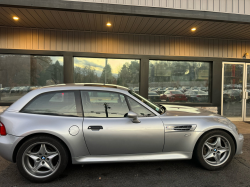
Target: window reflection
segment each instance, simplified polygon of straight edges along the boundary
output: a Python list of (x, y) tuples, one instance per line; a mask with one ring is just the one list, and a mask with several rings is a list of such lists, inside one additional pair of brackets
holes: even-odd
[(149, 67), (149, 92), (148, 97), (150, 101), (157, 102), (169, 102), (204, 103), (210, 103), (210, 83), (211, 81), (210, 76), (211, 64), (207, 62), (199, 62), (177, 61), (162, 61), (150, 60)]
[(63, 57), (53, 56), (43, 56), (21, 55), (10, 55), (0, 54), (0, 102), (5, 103), (11, 103), (15, 101), (30, 91), (38, 88), (42, 86), (57, 84), (63, 83)]
[(244, 66), (240, 64), (225, 64), (224, 67), (224, 71), (223, 100), (223, 114), (224, 116), (235, 117), (241, 117), (242, 115), (242, 102), (243, 90), (242, 92), (243, 84), (243, 74)]
[(131, 88), (137, 90), (139, 93), (139, 76), (140, 62), (139, 60), (121, 59), (116, 59), (94, 58), (86, 58), (74, 57), (74, 71), (75, 83), (96, 83), (115, 84)]

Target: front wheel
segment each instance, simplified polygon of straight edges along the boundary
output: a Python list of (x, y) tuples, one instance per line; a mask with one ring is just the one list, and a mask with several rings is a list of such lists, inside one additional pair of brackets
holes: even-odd
[(48, 136), (36, 136), (29, 139), (21, 146), (17, 154), (17, 166), (19, 171), (24, 177), (32, 182), (48, 182), (53, 180), (59, 176), (65, 169), (68, 163), (68, 154), (66, 149), (58, 139)]
[(219, 130), (215, 130), (207, 133), (201, 137), (196, 146), (194, 152), (194, 158), (205, 168), (209, 170), (218, 170), (224, 167), (231, 162), (235, 154), (235, 144), (231, 136), (227, 133), (223, 131)]

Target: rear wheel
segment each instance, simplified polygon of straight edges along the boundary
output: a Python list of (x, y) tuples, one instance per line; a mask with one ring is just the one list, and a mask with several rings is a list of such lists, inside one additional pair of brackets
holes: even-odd
[(209, 132), (202, 136), (200, 140), (198, 142), (194, 151), (194, 156), (197, 161), (205, 168), (209, 170), (218, 170), (224, 167), (231, 162), (235, 154), (235, 145), (233, 140), (231, 136), (227, 133), (223, 131), (219, 130), (215, 130)]
[(48, 136), (38, 136), (30, 139), (25, 142), (20, 148), (17, 154), (17, 166), (20, 173), (27, 179), (33, 182), (48, 182), (53, 180), (59, 176), (63, 172), (67, 166), (68, 162), (68, 155), (67, 151), (60, 141), (55, 138)]

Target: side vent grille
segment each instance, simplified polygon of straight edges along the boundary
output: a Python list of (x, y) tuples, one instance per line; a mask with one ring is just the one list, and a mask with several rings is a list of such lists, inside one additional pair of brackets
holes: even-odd
[(194, 131), (196, 129), (197, 125), (194, 125), (190, 124), (192, 125), (186, 124), (181, 125), (183, 124), (178, 125), (180, 124), (176, 125), (176, 124), (174, 125), (165, 125), (165, 132), (172, 132), (176, 131), (174, 132), (183, 131)]
[(185, 131), (190, 130), (192, 129), (192, 125), (187, 125), (185, 126), (176, 126), (175, 125), (174, 130), (181, 130)]

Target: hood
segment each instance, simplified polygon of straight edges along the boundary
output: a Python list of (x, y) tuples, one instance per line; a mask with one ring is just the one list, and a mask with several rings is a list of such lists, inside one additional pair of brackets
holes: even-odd
[(165, 114), (161, 115), (164, 116), (221, 116), (219, 115), (206, 110), (193, 107), (184, 106), (174, 105), (162, 105), (167, 108), (165, 109), (167, 110)]

